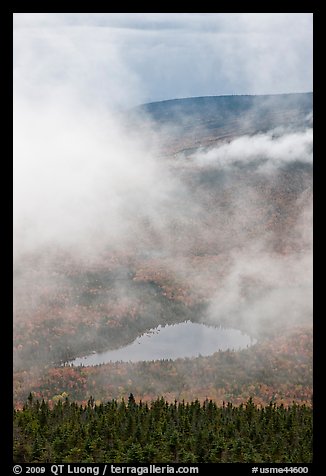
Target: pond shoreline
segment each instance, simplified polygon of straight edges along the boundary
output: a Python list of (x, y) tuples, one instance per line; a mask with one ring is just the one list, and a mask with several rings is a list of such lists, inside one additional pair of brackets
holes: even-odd
[(76, 358), (67, 362), (66, 365), (73, 366), (93, 366), (115, 362), (134, 362), (184, 358), (190, 357), (207, 356), (219, 351), (232, 350), (240, 350), (253, 345), (257, 340), (238, 329), (229, 328), (225, 328), (199, 323), (195, 323), (188, 320), (181, 323), (169, 325), (160, 325), (155, 328), (145, 331), (142, 335), (137, 337), (133, 342), (117, 349), (112, 349), (101, 352), (93, 351), (85, 356)]

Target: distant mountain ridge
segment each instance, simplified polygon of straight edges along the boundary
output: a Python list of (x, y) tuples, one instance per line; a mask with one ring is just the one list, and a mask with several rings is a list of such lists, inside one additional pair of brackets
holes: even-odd
[(268, 95), (253, 95), (211, 96), (177, 99), (148, 103), (134, 108), (131, 114), (131, 119), (141, 116), (147, 118), (159, 129), (168, 127), (172, 136), (194, 136), (198, 139), (211, 137), (218, 138), (263, 132), (276, 128), (301, 129), (308, 127), (311, 123), (313, 107), (313, 92), (299, 93)]
[(260, 113), (278, 109), (283, 111), (290, 110), (299, 113), (308, 113), (312, 110), (313, 104), (313, 92), (306, 93), (297, 93), (266, 95), (237, 95), (209, 96), (174, 99), (148, 103), (139, 106), (135, 109), (150, 115), (152, 119), (163, 122), (177, 120), (182, 116), (199, 115), (207, 114), (210, 118), (211, 114), (221, 119), (226, 117), (251, 111), (259, 110)]

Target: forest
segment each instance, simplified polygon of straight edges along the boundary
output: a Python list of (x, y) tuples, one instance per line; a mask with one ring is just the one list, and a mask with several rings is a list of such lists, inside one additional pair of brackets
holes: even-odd
[(13, 444), (10, 473), (40, 473), (53, 466), (75, 463), (78, 469), (103, 463), (126, 465), (171, 464), (198, 467), (203, 463), (285, 464), (285, 473), (300, 465), (307, 472), (313, 460), (313, 431), (319, 425), (312, 422), (318, 404), (313, 396), (313, 98), (312, 65), (313, 13), (31, 13), (10, 11), (13, 44), (9, 67), (12, 72), (13, 110), (12, 281), (12, 366), (2, 362), (12, 375), (10, 431), (2, 430), (3, 439)]
[[(143, 184), (141, 177), (148, 166), (141, 153), (139, 174), (131, 190), (116, 189), (122, 205), (109, 221), (106, 212), (85, 242), (46, 241), (34, 248), (17, 247), (14, 266), (13, 387), (14, 419), (14, 462), (136, 462), (140, 463), (263, 462), (309, 462), (312, 458), (312, 386), (313, 378), (312, 280), (312, 129), (309, 121), (312, 97), (297, 96), (280, 110), (261, 97), (261, 108), (246, 109), (247, 98), (211, 100), (212, 117), (217, 113), (220, 121), (201, 128), (199, 123), (206, 120), (206, 99), (198, 119), (191, 114), (179, 127), (168, 127), (176, 133), (166, 141), (163, 130), (149, 183)], [(217, 328), (238, 330), (250, 337), (250, 345), (240, 350), (230, 345), (225, 351), (216, 346), (210, 355), (194, 353), (192, 357), (110, 362), (99, 365), (70, 365), (77, 357), (125, 347), (158, 326), (169, 326), (188, 321)], [(242, 101), (246, 112), (242, 130), (235, 117)], [(223, 115), (229, 101), (234, 114), (226, 124)], [(97, 202), (99, 208), (113, 201), (106, 196)], [(266, 110), (275, 111), (266, 123)], [(130, 167), (135, 167), (133, 152)]]
[(159, 398), (149, 403), (135, 400), (134, 395), (130, 394), (127, 402), (112, 400), (97, 405), (91, 396), (86, 405), (80, 405), (66, 398), (51, 405), (47, 402), (34, 399), (31, 393), (22, 410), (14, 410), (14, 463), (59, 463), (80, 462), (87, 463), (103, 462), (124, 463), (171, 463), (268, 462), (307, 463), (312, 461), (312, 409), (305, 405), (293, 404), (287, 407), (270, 402), (268, 406), (258, 406), (250, 399), (245, 403), (236, 407), (229, 403), (219, 406), (211, 400), (205, 400), (202, 404), (197, 400), (185, 403), (185, 401), (169, 403), (163, 398)]
[(239, 351), (219, 351), (210, 356), (175, 360), (169, 359), (136, 363), (118, 362), (88, 367), (48, 366), (41, 374), (38, 368), (31, 368), (27, 371), (16, 372), (14, 383), (14, 400), (16, 408), (22, 408), (30, 391), (36, 399), (54, 401), (61, 399), (63, 394), (81, 404), (86, 404), (90, 394), (97, 400), (118, 399), (126, 398), (132, 392), (137, 400), (150, 401), (161, 395), (170, 402), (184, 399), (188, 401), (199, 399), (202, 403), (207, 397), (220, 404), (225, 400), (237, 406), (252, 396), (255, 403), (265, 405), (272, 400), (287, 406), (295, 402), (311, 406), (312, 398), (312, 355), (313, 351), (312, 338), (312, 330), (304, 327), (300, 327), (282, 335), (266, 338), (246, 349)]

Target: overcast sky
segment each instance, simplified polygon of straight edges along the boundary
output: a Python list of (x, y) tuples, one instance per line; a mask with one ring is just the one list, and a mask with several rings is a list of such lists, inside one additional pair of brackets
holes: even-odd
[(14, 13), (14, 95), (27, 101), (60, 100), (60, 94), (64, 98), (77, 96), (87, 102), (111, 108), (128, 108), (141, 103), (176, 98), (214, 95), (283, 93), (312, 91), (312, 14), (307, 13), (85, 13)]

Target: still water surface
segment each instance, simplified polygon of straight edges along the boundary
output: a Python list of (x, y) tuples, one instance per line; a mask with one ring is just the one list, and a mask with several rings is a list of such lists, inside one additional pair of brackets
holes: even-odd
[(124, 347), (99, 353), (94, 353), (84, 357), (77, 358), (69, 363), (76, 366), (82, 365), (91, 366), (118, 361), (129, 362), (148, 361), (166, 359), (174, 359), (188, 357), (195, 357), (199, 355), (206, 356), (210, 355), (219, 350), (240, 350), (255, 343), (255, 340), (249, 336), (236, 329), (216, 327), (187, 321), (182, 323), (173, 325), (159, 326), (145, 333), (130, 344)]

